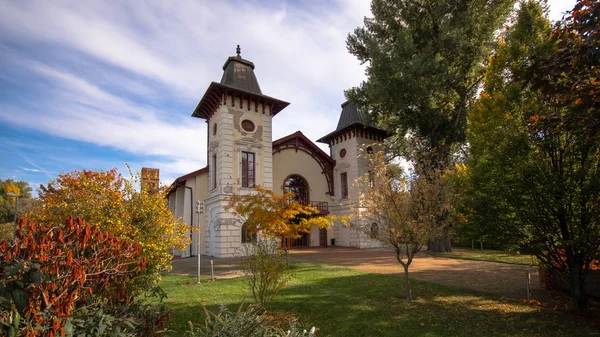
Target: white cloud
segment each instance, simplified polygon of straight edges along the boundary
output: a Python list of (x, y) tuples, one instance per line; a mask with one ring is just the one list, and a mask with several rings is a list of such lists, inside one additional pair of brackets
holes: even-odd
[[(364, 78), (364, 69), (355, 58), (346, 51), (345, 37), (369, 14), (369, 2), (363, 0), (339, 1), (328, 3), (313, 1), (300, 3), (268, 2), (185, 1), (169, 2), (148, 1), (116, 2), (95, 1), (69, 2), (54, 1), (0, 2), (0, 50), (10, 52), (10, 64), (25, 69), (50, 82), (44, 93), (46, 99), (30, 109), (15, 103), (0, 103), (0, 120), (61, 137), (110, 147), (143, 156), (161, 156), (164, 160), (147, 162), (164, 170), (165, 174), (173, 177), (204, 166), (206, 155), (205, 123), (189, 116), (210, 82), (219, 80), (222, 72), (221, 67), (226, 58), (234, 53), (235, 45), (241, 44), (242, 55), (255, 63), (258, 80), (264, 93), (292, 103), (273, 120), (273, 139), (279, 138), (299, 130), (313, 141), (335, 129), (344, 98), (343, 90), (359, 84)], [(557, 0), (549, 2), (562, 10), (571, 8)], [(172, 102), (163, 107), (159, 102)], [(39, 98), (31, 97), (33, 103)]]
[(40, 169), (30, 168), (22, 167), (21, 169), (28, 172), (35, 172), (33, 173), (41, 172), (41, 170)]

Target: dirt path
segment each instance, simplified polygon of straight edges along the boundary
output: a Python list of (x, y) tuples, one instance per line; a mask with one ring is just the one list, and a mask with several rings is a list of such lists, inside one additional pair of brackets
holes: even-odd
[[(420, 254), (414, 260), (410, 267), (410, 278), (430, 282), (504, 296), (510, 298), (526, 298), (526, 278), (527, 272), (531, 273), (531, 283), (534, 297), (538, 298), (541, 294), (539, 287), (538, 272), (536, 267), (522, 265), (432, 257), (425, 254)], [(386, 274), (396, 274), (400, 275), (403, 271), (392, 251), (381, 249), (331, 248), (325, 248), (292, 250), (291, 255), (293, 260), (341, 266), (368, 272)]]

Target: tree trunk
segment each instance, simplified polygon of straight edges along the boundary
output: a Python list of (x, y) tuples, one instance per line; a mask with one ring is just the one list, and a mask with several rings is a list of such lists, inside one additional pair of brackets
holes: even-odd
[(435, 252), (447, 252), (451, 251), (451, 247), (450, 238), (444, 236), (442, 237), (437, 237), (429, 240), (428, 243), (428, 251)]
[(569, 273), (571, 286), (571, 292), (573, 299), (574, 303), (575, 311), (581, 313), (586, 312), (587, 308), (587, 299), (585, 291), (585, 278), (582, 270), (582, 266), (576, 265), (571, 268)]
[(410, 284), (409, 279), (409, 273), (408, 269), (409, 267), (410, 266), (406, 265), (404, 267), (404, 274), (406, 293), (407, 297), (406, 299), (409, 304), (412, 300), (412, 296)]

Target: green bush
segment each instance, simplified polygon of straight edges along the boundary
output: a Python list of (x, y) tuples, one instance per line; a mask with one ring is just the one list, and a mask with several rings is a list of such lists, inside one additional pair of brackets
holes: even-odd
[(5, 240), (12, 240), (14, 222), (9, 222), (11, 223), (6, 223), (0, 224), (0, 241)]
[(267, 307), (269, 302), (272, 300), (279, 290), (283, 288), (290, 278), (289, 270), (286, 255), (278, 246), (277, 242), (273, 240), (263, 240), (258, 242), (243, 245), (241, 249), (242, 253), (242, 258), (240, 264), (240, 269), (244, 276), (245, 281), (248, 285), (257, 304), (263, 307)]
[(187, 333), (187, 337), (222, 337), (226, 336), (247, 337), (312, 337), (316, 336), (314, 327), (309, 331), (300, 328), (295, 320), (288, 321), (288, 328), (282, 328), (266, 315), (261, 313), (262, 310), (256, 307), (248, 306), (244, 309), (243, 303), (234, 314), (226, 306), (222, 305), (218, 314), (209, 311), (203, 306), (205, 313), (205, 325), (199, 325), (190, 323), (190, 329)]

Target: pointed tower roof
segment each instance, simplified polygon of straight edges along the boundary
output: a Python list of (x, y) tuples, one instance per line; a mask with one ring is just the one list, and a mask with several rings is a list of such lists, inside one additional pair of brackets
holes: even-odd
[(236, 49), (236, 56), (229, 56), (223, 66), (223, 73), (220, 83), (212, 82), (197, 106), (192, 115), (194, 117), (208, 119), (217, 108), (221, 102), (223, 94), (239, 97), (257, 102), (270, 107), (273, 116), (289, 105), (289, 103), (269, 96), (263, 95), (254, 72), (255, 66), (251, 61), (241, 58), (239, 44)]
[(342, 111), (337, 125), (336, 130), (317, 140), (317, 142), (320, 142), (329, 144), (332, 139), (348, 130), (356, 129), (360, 129), (381, 137), (386, 138), (389, 136), (389, 132), (378, 128), (368, 121), (368, 118), (366, 114), (358, 109), (355, 103), (347, 101), (341, 105)]

